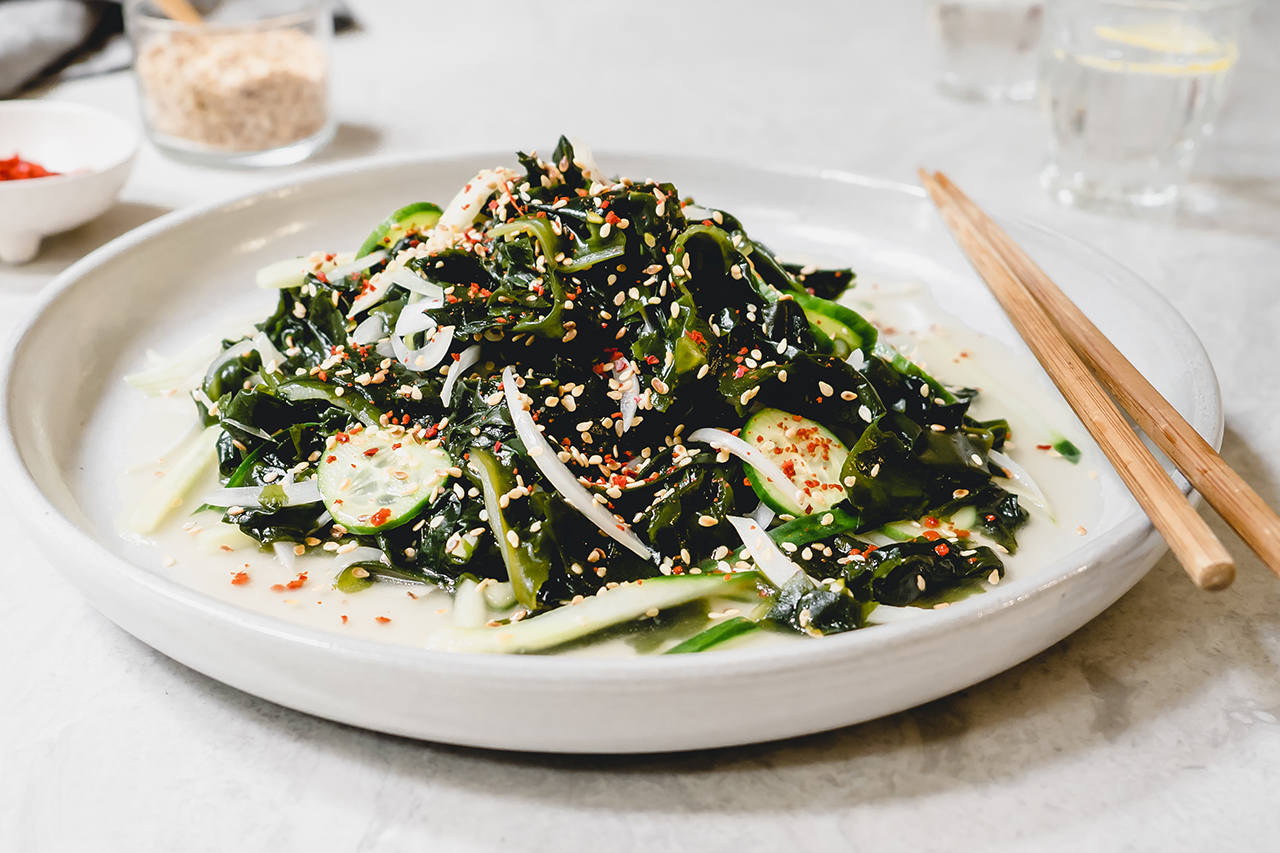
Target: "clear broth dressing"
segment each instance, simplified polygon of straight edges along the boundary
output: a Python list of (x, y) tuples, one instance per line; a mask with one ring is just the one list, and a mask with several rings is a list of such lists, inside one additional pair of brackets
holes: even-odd
[[(970, 411), (978, 419), (1006, 417), (1012, 429), (1012, 448), (1005, 451), (1030, 473), (1048, 498), (1057, 523), (1024, 501), (1031, 518), (1018, 534), (1018, 553), (1003, 556), (1007, 573), (1002, 583), (1028, 576), (1081, 544), (1103, 513), (1096, 467), (1106, 462), (1071, 411), (1056, 394), (1036, 381), (1029, 362), (996, 340), (961, 325), (941, 310), (924, 285), (860, 281), (858, 287), (841, 299), (881, 328), (881, 336), (944, 383), (981, 389)], [(420, 648), (434, 629), (452, 623), (451, 594), (431, 586), (380, 582), (351, 595), (332, 586), (338, 572), (333, 555), (317, 548), (292, 560), (292, 567), (210, 511), (186, 515), (178, 508), (155, 535), (140, 536), (117, 522), (122, 534), (150, 554), (158, 573), (221, 600), (296, 624), (344, 635)], [(127, 466), (118, 477), (122, 507), (132, 508), (194, 435), (192, 402), (186, 392), (146, 399), (126, 451)], [(665, 650), (680, 639), (680, 635), (655, 646), (642, 628), (630, 633), (612, 633), (602, 642), (576, 644), (560, 654), (618, 656)], [(1083, 454), (1077, 466), (1035, 446), (1049, 443), (1046, 427), (1069, 439)], [(792, 638), (779, 632), (761, 630), (729, 642), (724, 647), (788, 642)], [(200, 497), (220, 487), (213, 473), (191, 493), (187, 503), (197, 507)], [(743, 603), (711, 601), (708, 610), (717, 614)], [(305, 581), (292, 590), (286, 587), (305, 572)], [(246, 572), (249, 581), (233, 585), (232, 578)], [(684, 633), (690, 634), (711, 624), (705, 621)]]

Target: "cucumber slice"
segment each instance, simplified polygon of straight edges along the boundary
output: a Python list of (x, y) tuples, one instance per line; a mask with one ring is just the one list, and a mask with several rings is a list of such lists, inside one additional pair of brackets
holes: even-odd
[[(817, 422), (776, 409), (764, 409), (751, 417), (741, 431), (740, 437), (753, 447), (763, 450), (793, 482), (795, 489), (804, 491), (810, 502), (810, 513), (823, 513), (847, 497), (839, 475), (850, 452), (835, 435)], [(798, 516), (809, 514), (797, 504), (793, 494), (771, 483), (748, 464), (745, 468), (749, 482), (761, 500), (778, 512)]]
[(318, 485), (325, 505), (337, 523), (356, 534), (371, 534), (397, 527), (413, 519), (430, 498), (434, 489), (448, 479), (451, 459), (443, 449), (422, 444), (407, 435), (394, 436), (382, 430), (361, 430), (356, 432), (338, 433), (335, 444), (325, 451), (318, 465)]
[(879, 332), (864, 318), (851, 309), (832, 301), (805, 294), (799, 294), (794, 297), (803, 309), (809, 322), (829, 338), (835, 346), (835, 354), (841, 358), (846, 358), (860, 348), (868, 357), (873, 352)]
[(356, 253), (356, 257), (363, 257), (376, 250), (390, 248), (412, 230), (422, 234), (435, 227), (443, 211), (436, 204), (421, 202), (402, 207), (394, 212), (375, 228)]

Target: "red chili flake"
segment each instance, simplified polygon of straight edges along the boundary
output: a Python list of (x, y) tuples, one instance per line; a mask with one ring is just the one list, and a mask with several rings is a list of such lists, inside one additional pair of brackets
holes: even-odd
[(326, 457), (326, 462), (328, 463), (332, 463), (336, 461), (337, 457), (334, 455), (330, 455)]
[(925, 517), (924, 522), (927, 527), (935, 528), (939, 526), (940, 522), (937, 518), (932, 516), (927, 516), (929, 517)]
[(964, 529), (955, 529), (954, 532), (957, 537), (963, 539), (967, 539), (971, 537), (971, 531)]
[(285, 588), (292, 590), (296, 590), (302, 587), (305, 583), (307, 579), (307, 572), (303, 572), (298, 574), (295, 579), (285, 584)]
[(433, 438), (437, 434), (438, 430), (438, 425), (433, 425), (424, 430), (423, 437), (429, 439)]
[(392, 620), (388, 617), (379, 616), (375, 617), (375, 621), (380, 622), (378, 623), (384, 624), (388, 623)]
[(349, 434), (342, 431), (340, 431), (335, 434), (335, 441), (338, 443), (345, 443), (349, 442), (350, 438)]
[(7, 180), (17, 180), (57, 176), (61, 173), (53, 172), (33, 162), (24, 160), (16, 155), (8, 159), (0, 159), (0, 181)]
[(652, 365), (659, 363), (660, 359), (654, 355), (646, 356), (645, 360), (647, 364)]
[(988, 522), (995, 522), (997, 517), (992, 514), (988, 514), (990, 515), (985, 516), (985, 520)]
[(613, 211), (608, 211), (605, 215), (604, 220), (612, 226), (617, 224), (620, 222), (620, 218)]
[(941, 538), (941, 534), (936, 531), (932, 530), (925, 530), (922, 535), (922, 537), (930, 541), (935, 541)]
[(1044, 444), (1038, 444), (1035, 449), (1042, 450), (1048, 450), (1052, 449), (1052, 445)]
[(244, 585), (248, 583), (250, 578), (247, 572), (241, 571), (234, 575), (231, 581), (231, 585)]
[(939, 556), (946, 556), (950, 551), (948, 545), (944, 542), (935, 546), (934, 551)]
[(389, 508), (383, 507), (373, 514), (369, 519), (371, 524), (376, 527), (384, 524), (391, 518), (391, 512)]
[(341, 615), (341, 620), (344, 625), (348, 623), (348, 616), (346, 615)]
[(748, 369), (744, 365), (740, 365), (735, 371), (733, 376), (736, 379), (740, 378), (745, 375)]
[(360, 424), (356, 424), (348, 429), (348, 433), (352, 435), (357, 435), (364, 431), (364, 426)]
[(706, 339), (701, 333), (695, 330), (691, 330), (686, 333), (688, 337), (696, 343), (702, 346), (706, 346)]
[(327, 375), (325, 371), (319, 371), (317, 375), (322, 382), (327, 382)]
[(397, 442), (393, 444), (391, 449), (394, 450), (398, 449), (402, 447), (402, 443), (398, 442)]
[(274, 584), (271, 588), (272, 591), (280, 592), (285, 590), (285, 586), (281, 584)]
[(367, 457), (374, 457), (378, 452), (380, 448), (370, 448), (362, 453)]
[(420, 240), (415, 238), (410, 240), (409, 247), (416, 247), (420, 244)]

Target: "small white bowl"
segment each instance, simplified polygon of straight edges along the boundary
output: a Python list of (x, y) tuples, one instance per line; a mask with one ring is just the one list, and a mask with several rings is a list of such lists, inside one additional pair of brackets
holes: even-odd
[(61, 174), (54, 177), (0, 181), (0, 262), (20, 264), (34, 259), (45, 236), (75, 228), (101, 215), (113, 205), (132, 167), (140, 139), (138, 131), (118, 117), (97, 108), (65, 102), (20, 100), (0, 102), (0, 160), (16, 155)]

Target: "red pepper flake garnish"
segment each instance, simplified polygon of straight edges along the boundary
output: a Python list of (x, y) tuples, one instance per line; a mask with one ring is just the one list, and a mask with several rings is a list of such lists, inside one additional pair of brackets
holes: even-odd
[(327, 375), (325, 371), (319, 371), (317, 374), (319, 378), (322, 382), (327, 382)]
[(939, 556), (946, 556), (950, 551), (949, 547), (944, 541), (935, 546), (934, 551)]
[(1052, 449), (1052, 445), (1044, 444), (1038, 444), (1035, 449), (1042, 450), (1048, 450)]
[(924, 522), (927, 527), (934, 528), (938, 527), (940, 523), (938, 519), (932, 516), (927, 516), (929, 517), (925, 517)]
[(282, 584), (274, 584), (271, 588), (272, 591), (281, 592), (285, 590), (285, 586)]
[(941, 534), (934, 530), (925, 530), (922, 535), (926, 539), (931, 541), (935, 541), (941, 538)]
[(748, 369), (743, 365), (739, 365), (732, 376), (736, 379), (740, 378), (745, 375)]
[(33, 162), (23, 160), (16, 154), (8, 159), (0, 159), (0, 180), (17, 180), (57, 176), (61, 173), (51, 171)]
[(384, 524), (391, 518), (391, 512), (389, 508), (383, 507), (373, 514), (369, 519), (371, 524), (376, 527)]
[(344, 625), (348, 623), (348, 616), (346, 615), (341, 615), (341, 620)]
[(645, 359), (646, 363), (650, 365), (658, 364), (660, 360), (659, 358), (653, 355), (648, 355)]
[(378, 452), (379, 448), (375, 447), (366, 450), (362, 453), (367, 457), (371, 457), (375, 456)]
[(302, 587), (305, 583), (307, 579), (307, 572), (303, 572), (298, 574), (294, 580), (288, 582), (285, 587), (290, 590), (296, 590)]
[(337, 457), (334, 455), (330, 455), (326, 457), (326, 462), (329, 463), (333, 463), (335, 462)]
[(379, 616), (375, 617), (375, 621), (380, 622), (378, 623), (384, 624), (388, 623), (392, 620), (388, 617)]
[(234, 575), (231, 581), (231, 585), (244, 585), (248, 583), (250, 578), (247, 572), (241, 571)]
[(349, 434), (342, 431), (338, 431), (335, 435), (335, 441), (338, 443), (345, 443), (349, 442), (350, 438)]

